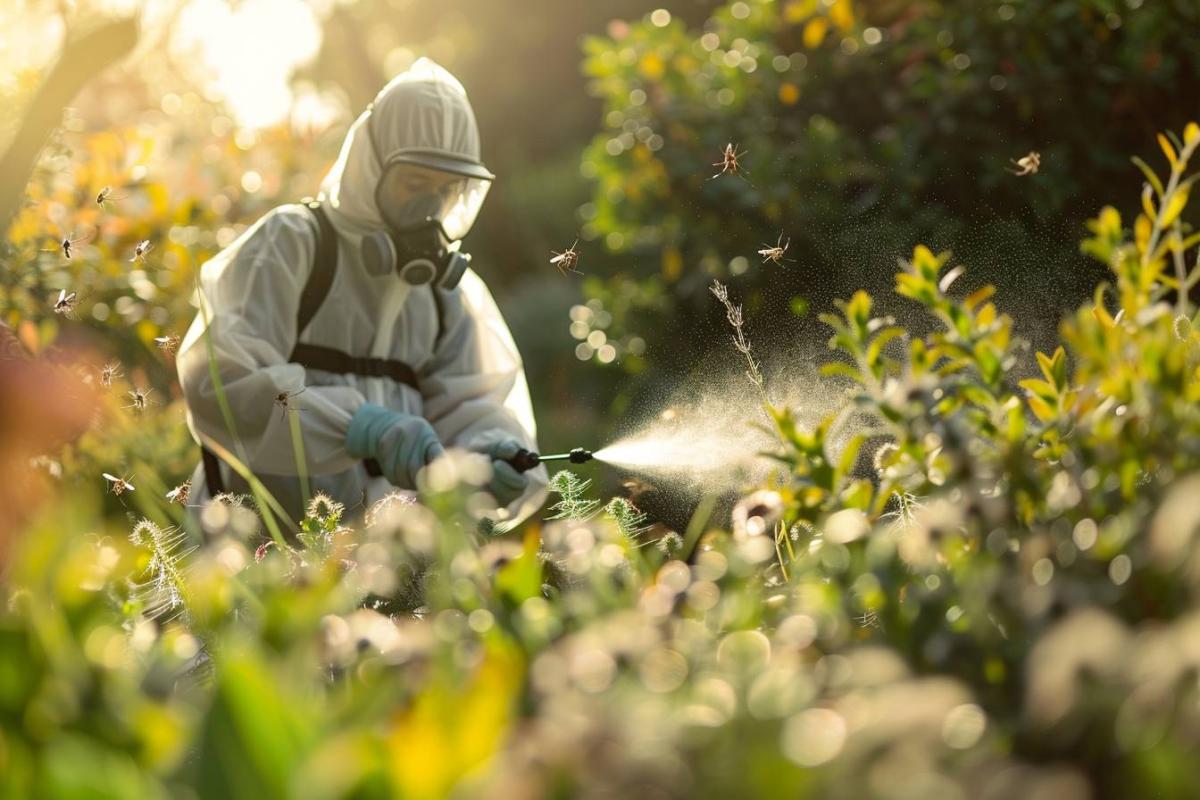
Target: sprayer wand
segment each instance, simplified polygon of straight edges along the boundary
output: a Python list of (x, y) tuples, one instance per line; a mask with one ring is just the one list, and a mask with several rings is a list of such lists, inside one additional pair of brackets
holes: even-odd
[(575, 448), (567, 453), (548, 455), (543, 455), (524, 449), (519, 450), (516, 455), (506, 461), (519, 472), (525, 472), (534, 468), (540, 464), (549, 461), (569, 461), (576, 464), (582, 464), (593, 459), (593, 452), (581, 448)]

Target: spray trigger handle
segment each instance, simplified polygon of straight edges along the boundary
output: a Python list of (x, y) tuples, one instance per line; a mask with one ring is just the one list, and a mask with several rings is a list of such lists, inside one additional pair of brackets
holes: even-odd
[(521, 448), (514, 456), (506, 461), (521, 474), (537, 467), (541, 462), (540, 454)]

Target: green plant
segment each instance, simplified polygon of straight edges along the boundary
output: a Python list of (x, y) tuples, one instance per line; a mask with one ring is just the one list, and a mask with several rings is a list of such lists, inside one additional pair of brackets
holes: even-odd
[[(1060, 0), (1049, 2), (884, 2), (789, 0), (778, 2), (724, 2), (700, 25), (652, 14), (585, 42), (586, 66), (593, 94), (603, 102), (603, 125), (584, 155), (582, 169), (592, 182), (592, 200), (581, 208), (584, 239), (603, 243), (613, 254), (611, 270), (585, 283), (585, 295), (611, 313), (606, 338), (619, 344), (657, 332), (652, 349), (611, 362), (627, 371), (622, 398), (672, 385), (720, 342), (718, 314), (704, 294), (715, 277), (740, 298), (747, 335), (769, 350), (820, 332), (807, 309), (863, 288), (879, 297), (894, 262), (922, 242), (935, 252), (952, 246), (962, 262), (986, 273), (1019, 314), (1017, 329), (1039, 346), (1053, 348), (1054, 322), (1084, 299), (1104, 272), (1074, 249), (1077, 227), (1127, 174), (1129, 152), (1149, 158), (1147, 119), (1182, 127), (1198, 66), (1194, 49), (1185, 43), (1200, 19), (1191, 4)], [(748, 179), (712, 175), (728, 142), (744, 152)], [(756, 252), (782, 235), (791, 241), (787, 264), (762, 263)], [(1041, 172), (1020, 178), (1009, 173), (1011, 162), (1032, 150), (1042, 153)]]
[[(1195, 796), (1200, 619), (1200, 411), (1200, 316), (1187, 291), (1200, 282), (1200, 238), (1185, 219), (1200, 126), (1160, 139), (1169, 175), (1138, 162), (1150, 187), (1128, 231), (1115, 208), (1102, 209), (1081, 248), (1112, 275), (1062, 327), (1062, 345), (1036, 357), (1036, 376), (1016, 371), (1022, 344), (990, 288), (962, 288), (973, 275), (920, 245), (896, 275), (896, 293), (922, 316), (902, 326), (863, 290), (825, 316), (835, 356), (825, 376), (851, 385), (849, 406), (808, 429), (787, 409), (763, 404), (781, 446), (776, 475), (737, 504), (730, 532), (710, 527), (711, 499), (661, 549), (644, 547), (652, 533), (632, 501), (590, 499), (590, 482), (568, 471), (554, 475), (552, 518), (503, 537), (480, 532), (477, 498), (485, 476), (454, 452), (424, 475), (419, 498), (390, 494), (359, 515), (317, 495), (298, 521), (265, 494), (218, 497), (198, 512), (197, 538), (184, 538), (152, 464), (137, 465), (139, 490), (101, 504), (95, 484), (71, 483), (7, 546), (0, 585), (0, 797), (374, 798), (467, 796), (857, 797)], [(715, 292), (755, 387), (762, 385), (733, 287)], [(849, 6), (840, 1), (810, 14), (803, 29), (827, 33)], [(0, 475), (28, 467), (29, 453), (0, 441)], [(158, 428), (119, 417), (113, 435), (151, 442)], [(123, 502), (144, 503), (145, 520), (125, 519)], [(219, 454), (254, 485), (235, 453)], [(86, 447), (105, 447), (100, 425)]]

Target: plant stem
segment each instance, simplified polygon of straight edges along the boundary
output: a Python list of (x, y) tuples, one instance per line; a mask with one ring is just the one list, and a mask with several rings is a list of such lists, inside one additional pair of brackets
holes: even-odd
[(727, 287), (715, 280), (709, 290), (725, 307), (727, 320), (733, 328), (735, 333), (734, 338), (735, 347), (744, 357), (747, 363), (747, 376), (759, 392), (765, 411), (770, 408), (770, 403), (765, 390), (765, 382), (760, 370), (760, 366), (752, 354), (751, 345), (744, 333), (744, 321), (742, 307), (733, 303), (729, 298)]
[(299, 409), (289, 408), (287, 411), (291, 436), (304, 507), (307, 508), (311, 496), (307, 469), (307, 465), (301, 428), (299, 422)]
[(780, 545), (781, 536), (785, 541), (787, 536), (786, 527), (782, 522), (777, 523), (774, 535), (774, 543), (778, 561), (784, 580), (788, 581), (789, 577)]

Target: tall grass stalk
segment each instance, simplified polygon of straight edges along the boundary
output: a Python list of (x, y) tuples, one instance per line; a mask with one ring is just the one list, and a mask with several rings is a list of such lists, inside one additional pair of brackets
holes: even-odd
[(717, 499), (716, 495), (705, 495), (700, 501), (692, 515), (686, 530), (683, 545), (681, 549), (681, 557), (685, 560), (690, 560), (700, 537), (709, 523), (716, 506)]
[(275, 519), (277, 515), (293, 533), (299, 534), (299, 527), (278, 501), (245, 464), (226, 448), (209, 437), (201, 435), (203, 445), (213, 451), (221, 460), (226, 462), (249, 486), (259, 508), (261, 517), (277, 546), (286, 550), (286, 542)]
[(296, 464), (303, 504), (306, 509), (309, 504), (311, 496), (307, 464), (299, 418), (299, 409), (290, 408), (286, 410), (288, 417), (291, 437)]

